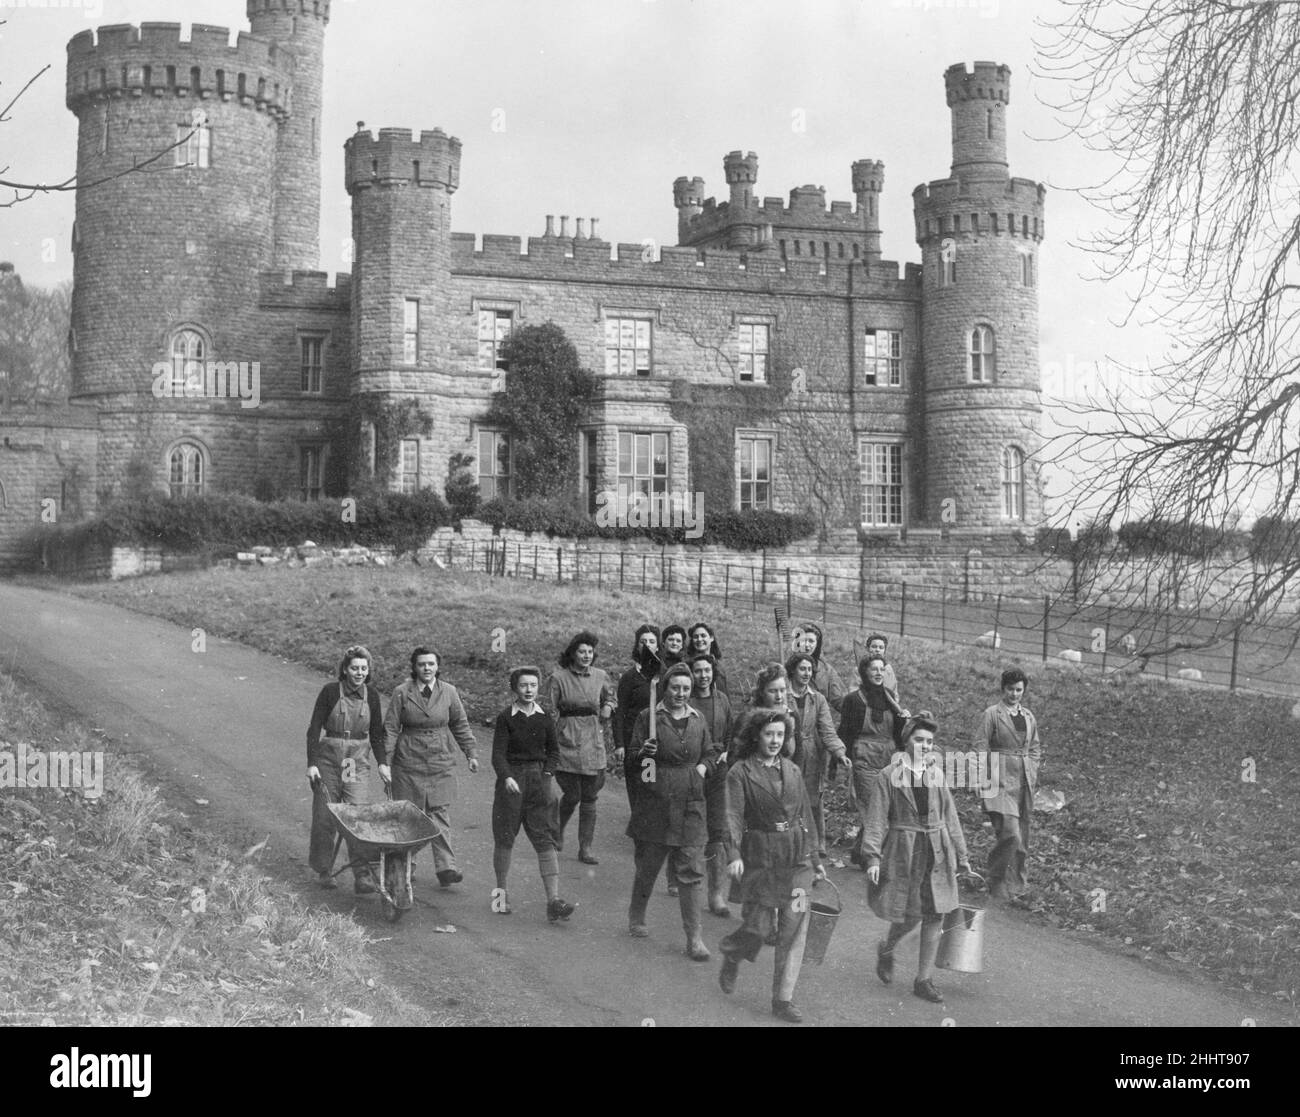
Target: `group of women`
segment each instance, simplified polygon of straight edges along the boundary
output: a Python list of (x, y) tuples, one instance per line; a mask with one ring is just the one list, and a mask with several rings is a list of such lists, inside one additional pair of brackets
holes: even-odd
[[(771, 1010), (786, 1022), (803, 1019), (793, 997), (807, 930), (808, 894), (828, 858), (822, 795), (836, 768), (849, 771), (850, 796), (861, 822), (851, 857), (867, 874), (869, 904), (891, 927), (878, 947), (876, 973), (887, 984), (893, 981), (895, 947), (919, 925), (920, 951), (914, 994), (942, 1004), (932, 979), (943, 915), (958, 906), (958, 873), (971, 870), (953, 797), (934, 761), (938, 725), (925, 710), (914, 715), (902, 704), (884, 636), (870, 636), (851, 691), (822, 653), (822, 633), (813, 623), (798, 626), (787, 661), (762, 667), (743, 713), (728, 693), (720, 646), (709, 624), (690, 625), (641, 626), (633, 636), (632, 663), (614, 687), (596, 660), (598, 637), (586, 630), (572, 637), (549, 676), (533, 665), (510, 672), (512, 700), (495, 721), (492, 762), (497, 781), (492, 816), (496, 884), (492, 910), (510, 913), (507, 878), (514, 841), (521, 825), (537, 853), (550, 921), (567, 920), (577, 905), (560, 898), (558, 857), (571, 816), (578, 812), (578, 860), (596, 865), (597, 802), (608, 772), (621, 766), (632, 814), (626, 832), (635, 844), (635, 870), (627, 919), (630, 936), (647, 937), (647, 908), (662, 869), (679, 903), (688, 957), (702, 962), (711, 956), (703, 936), (703, 909), (724, 918), (740, 903), (741, 925), (722, 939), (721, 988), (733, 992), (743, 960), (754, 961), (764, 943), (776, 947)], [(308, 733), (308, 775), (314, 789), (311, 864), (323, 885), (332, 887), (329, 800), (363, 801), (370, 756), (395, 798), (409, 799), (435, 821), (434, 865), (443, 888), (461, 881), (449, 839), (457, 747), (477, 772), (474, 736), (455, 688), (439, 680), (440, 657), (432, 648), (416, 648), (410, 656), (411, 677), (394, 690), (385, 717), (368, 682), (371, 658), (362, 646), (346, 651), (336, 681), (321, 689)], [(1015, 668), (1002, 673), (1002, 700), (983, 712), (973, 745), (1000, 754), (998, 795), (984, 803), (997, 839), (988, 864), (992, 895), (1008, 899), (1023, 890), (1032, 801), (1041, 749), (1033, 716), (1021, 703), (1028, 679)], [(364, 864), (353, 867), (358, 894), (375, 889)], [(614, 752), (606, 755), (604, 724), (612, 727)]]

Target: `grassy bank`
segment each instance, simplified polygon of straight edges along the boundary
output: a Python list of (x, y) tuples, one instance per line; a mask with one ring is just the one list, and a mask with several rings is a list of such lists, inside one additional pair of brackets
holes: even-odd
[[(1122, 947), (1196, 968), (1234, 986), (1272, 995), (1295, 1008), (1300, 996), (1300, 912), (1295, 911), (1300, 845), (1292, 822), (1300, 785), (1300, 724), (1289, 716), (1290, 703), (1171, 685), (1136, 675), (1101, 679), (1066, 666), (1045, 667), (1033, 660), (1023, 663), (1033, 679), (1026, 701), (1038, 717), (1046, 751), (1043, 784), (1065, 794), (1065, 810), (1035, 814), (1029, 906), (1042, 921), (1097, 934)], [(363, 640), (377, 657), (377, 681), (387, 691), (406, 675), (406, 655), (419, 642), (444, 652), (444, 677), (458, 687), (479, 724), (504, 704), (508, 666), (532, 660), (548, 667), (573, 632), (587, 626), (599, 634), (598, 663), (617, 671), (626, 667), (632, 631), (639, 623), (707, 620), (719, 634), (733, 695), (742, 694), (755, 668), (778, 653), (770, 613), (755, 614), (694, 601), (400, 567), (317, 570), (219, 570), (78, 587), (74, 591), (236, 639), (331, 674), (345, 645)], [(904, 640), (892, 655), (907, 705), (932, 709), (941, 723), (940, 743), (964, 748), (974, 717), (997, 696), (997, 673), (1015, 656)], [(977, 798), (961, 793), (963, 816), (978, 866), (989, 845)], [(829, 630), (826, 651), (845, 677), (851, 677), (853, 629)], [(839, 787), (832, 792), (832, 831), (845, 836), (854, 825)]]
[(371, 976), (375, 970), (362, 929), (348, 917), (306, 908), (287, 889), (258, 872), (256, 852), (232, 849), (191, 826), (133, 766), (86, 727), (54, 720), (35, 696), (7, 676), (0, 675), (0, 739), (16, 758), (19, 742), (29, 762), (32, 750), (104, 754), (102, 795), (41, 787), (5, 788), (0, 797), (0, 1025), (339, 1025), (440, 1023), (402, 1001)]

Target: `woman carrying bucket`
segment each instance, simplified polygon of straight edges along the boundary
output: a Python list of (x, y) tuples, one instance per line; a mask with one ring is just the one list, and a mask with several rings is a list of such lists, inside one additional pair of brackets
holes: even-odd
[(894, 950), (901, 939), (920, 924), (919, 962), (912, 992), (924, 1000), (940, 1004), (944, 1001), (931, 979), (940, 942), (944, 914), (959, 907), (957, 871), (972, 872), (954, 799), (943, 781), (943, 766), (932, 762), (937, 724), (926, 710), (905, 722), (893, 763), (877, 775), (871, 787), (864, 830), (863, 853), (868, 862), (868, 899), (875, 914), (891, 923), (887, 938), (878, 945), (877, 977), (886, 984), (893, 982)]
[(814, 880), (826, 877), (817, 850), (816, 832), (803, 775), (787, 757), (795, 731), (793, 719), (784, 708), (757, 708), (746, 715), (727, 779), (727, 810), (731, 849), (734, 856), (728, 871), (739, 883), (743, 925), (720, 942), (724, 959), (718, 983), (726, 994), (734, 991), (741, 959), (755, 961), (774, 924), (777, 935), (772, 991), (772, 1012), (781, 1020), (800, 1023), (804, 1017), (792, 999), (804, 953), (807, 930), (808, 895)]

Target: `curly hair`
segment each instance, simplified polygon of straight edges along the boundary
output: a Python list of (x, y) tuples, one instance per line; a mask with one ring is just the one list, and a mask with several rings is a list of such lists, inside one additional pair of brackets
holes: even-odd
[(785, 736), (781, 755), (787, 757), (793, 755), (795, 730), (793, 717), (785, 710), (769, 708), (760, 708), (749, 710), (736, 736), (737, 742), (734, 753), (735, 759), (740, 760), (757, 753), (762, 729), (769, 724), (779, 723), (785, 726)]
[(755, 686), (751, 699), (751, 705), (756, 708), (764, 707), (764, 692), (767, 687), (778, 678), (788, 678), (785, 668), (781, 663), (772, 662), (763, 667), (759, 672), (755, 682)]
[(364, 682), (369, 682), (373, 671), (373, 657), (366, 647), (362, 645), (352, 645), (345, 650), (337, 671), (337, 677), (340, 682), (346, 681), (348, 664), (354, 659), (361, 658), (367, 662), (367, 673)]
[(574, 665), (574, 656), (579, 646), (585, 644), (590, 646), (593, 651), (592, 663), (595, 664), (595, 649), (599, 643), (596, 635), (589, 631), (581, 631), (573, 637), (559, 657), (558, 662), (561, 667), (570, 668)]

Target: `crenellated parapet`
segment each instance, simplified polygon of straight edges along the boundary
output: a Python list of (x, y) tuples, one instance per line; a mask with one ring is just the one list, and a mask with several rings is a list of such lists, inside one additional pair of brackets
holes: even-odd
[(957, 63), (948, 67), (944, 74), (944, 78), (947, 102), (949, 106), (962, 101), (997, 101), (1008, 105), (1010, 94), (1010, 67), (992, 61), (976, 61), (968, 72), (965, 63)]
[(462, 145), (459, 139), (448, 135), (438, 128), (417, 133), (407, 129), (383, 128), (376, 136), (368, 131), (359, 131), (347, 139), (345, 146), (345, 182), (349, 194), (375, 186), (409, 185), (441, 189), (451, 194), (458, 188)]
[(258, 275), (259, 291), (258, 305), (262, 308), (286, 308), (322, 310), (345, 313), (349, 310), (351, 295), (351, 273), (330, 274), (326, 272), (301, 270), (285, 271), (263, 271)]
[(291, 53), (246, 32), (240, 32), (232, 43), (230, 29), (209, 25), (193, 24), (189, 40), (182, 39), (180, 23), (145, 23), (139, 26), (113, 25), (81, 32), (69, 41), (66, 92), (67, 107), (77, 114), (87, 105), (110, 99), (133, 98), (175, 98), (236, 103), (283, 120), (292, 112), (292, 89), (295, 61)]
[(1046, 234), (1044, 220), (1046, 188), (1043, 184), (1025, 178), (1009, 178), (1002, 182), (945, 179), (919, 185), (913, 192), (917, 242), (924, 246), (935, 240), (962, 234), (1016, 238), (1040, 242)]
[(331, 0), (246, 0), (246, 13), (250, 22), (256, 19), (276, 16), (294, 18), (301, 20), (312, 19), (323, 25), (329, 22)]

